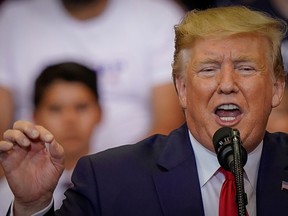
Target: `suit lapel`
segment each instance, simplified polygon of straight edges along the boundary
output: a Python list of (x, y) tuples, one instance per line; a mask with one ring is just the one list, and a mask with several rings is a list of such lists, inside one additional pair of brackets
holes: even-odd
[(204, 213), (199, 181), (197, 172), (196, 163), (193, 150), (189, 138), (187, 126), (185, 125), (169, 136), (166, 147), (158, 160), (159, 166), (162, 166), (162, 172), (154, 174), (154, 179), (156, 190), (157, 190), (161, 205), (165, 216), (173, 216), (177, 215), (186, 216), (190, 215), (199, 216), (204, 216)]
[(285, 140), (283, 134), (280, 137), (280, 133), (275, 134), (271, 134), (267, 133), (264, 139), (263, 147), (258, 176), (257, 187), (257, 216), (280, 215), (288, 215), (288, 190), (282, 188), (282, 181), (288, 182), (288, 153), (287, 134)]

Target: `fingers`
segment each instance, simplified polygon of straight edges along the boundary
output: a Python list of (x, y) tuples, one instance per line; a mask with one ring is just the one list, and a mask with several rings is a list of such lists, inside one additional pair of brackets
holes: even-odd
[(8, 129), (10, 130), (5, 131), (4, 135), (3, 133), (3, 138), (6, 143), (10, 142), (12, 145), (13, 147), (13, 143), (17, 143), (19, 146), (26, 147), (30, 145), (30, 141), (21, 131), (12, 129)]
[(4, 134), (4, 140), (8, 141), (7, 145), (5, 148), (9, 149), (10, 148), (9, 141), (12, 142), (16, 143), (21, 146), (26, 147), (30, 145), (35, 140), (40, 141), (44, 143), (50, 144), (49, 147), (49, 151), (52, 157), (56, 159), (63, 159), (64, 151), (63, 147), (55, 140), (53, 135), (45, 128), (39, 125), (34, 125), (33, 123), (26, 121), (18, 121), (13, 124), (13, 129), (9, 130), (7, 130)]
[(7, 152), (13, 148), (13, 144), (10, 142), (4, 141), (0, 141), (0, 153), (3, 152)]
[(64, 153), (63, 147), (55, 140), (53, 135), (45, 128), (39, 125), (35, 125), (32, 123), (28, 121), (16, 121), (14, 124), (12, 129), (8, 129), (3, 135), (3, 141), (0, 141), (0, 151), (7, 151), (13, 148), (13, 144), (17, 144), (22, 147), (28, 147), (32, 143), (35, 141), (50, 144), (49, 150), (55, 158), (62, 158), (62, 157)]
[(41, 141), (48, 142), (48, 143), (52, 141), (54, 138), (53, 136), (48, 130), (41, 126), (35, 125), (33, 123), (26, 121), (16, 121), (13, 126), (13, 127), (14, 130), (18, 130), (25, 134), (28, 138), (33, 139), (40, 138)]
[[(20, 132), (26, 134), (28, 138), (34, 139), (38, 137), (39, 136), (39, 132), (36, 128), (31, 122), (23, 121), (16, 121), (13, 126), (13, 128), (11, 133), (13, 133), (13, 131), (15, 131), (15, 135), (20, 135)], [(4, 133), (4, 138), (6, 138), (5, 135)], [(8, 135), (10, 135), (9, 132)], [(18, 134), (17, 132), (18, 129)]]
[(41, 126), (34, 125), (33, 123), (26, 121), (18, 121), (14, 123), (13, 128), (6, 131), (3, 135), (4, 140), (6, 141), (15, 142), (21, 146), (27, 147), (31, 144), (31, 140), (36, 140), (41, 141), (47, 143), (51, 143), (54, 138), (53, 136), (48, 130)]
[(62, 146), (57, 142), (56, 141), (55, 139), (54, 142), (53, 140), (49, 146), (49, 150), (50, 154), (54, 161), (58, 163), (58, 164), (62, 164), (64, 161), (64, 150)]
[(35, 127), (37, 131), (38, 129), (39, 135), (40, 140), (46, 143), (50, 143), (54, 140), (54, 136), (45, 128), (41, 126), (36, 125)]
[(9, 152), (7, 151), (12, 150), (14, 144), (18, 145), (21, 147), (27, 147), (31, 145), (34, 141), (45, 143), (51, 143), (54, 139), (53, 135), (46, 129), (44, 127), (35, 125), (33, 123), (26, 121), (18, 121), (16, 122), (15, 122), (12, 129), (8, 129), (3, 135), (3, 139), (0, 143), (0, 151), (5, 152)]

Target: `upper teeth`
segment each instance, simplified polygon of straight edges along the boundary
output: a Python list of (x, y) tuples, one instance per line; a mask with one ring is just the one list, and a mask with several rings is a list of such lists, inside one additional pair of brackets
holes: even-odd
[(233, 104), (226, 104), (219, 106), (218, 109), (230, 110), (239, 109), (238, 106), (237, 106)]

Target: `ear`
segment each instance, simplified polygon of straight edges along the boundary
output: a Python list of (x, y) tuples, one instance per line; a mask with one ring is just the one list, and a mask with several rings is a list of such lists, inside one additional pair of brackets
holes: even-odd
[(278, 79), (274, 84), (273, 89), (272, 106), (272, 108), (277, 107), (281, 102), (284, 94), (285, 84), (285, 80), (283, 79)]
[(186, 109), (187, 105), (187, 96), (186, 79), (182, 76), (177, 78), (176, 79), (176, 87), (180, 104), (183, 109)]

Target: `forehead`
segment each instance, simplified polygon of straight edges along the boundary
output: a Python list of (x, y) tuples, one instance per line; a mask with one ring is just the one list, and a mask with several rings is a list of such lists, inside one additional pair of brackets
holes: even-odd
[(247, 34), (242, 34), (234, 35), (226, 37), (218, 38), (212, 37), (198, 38), (195, 42), (191, 47), (192, 54), (192, 58), (199, 58), (208, 56), (212, 58), (266, 58), (271, 58), (272, 54), (272, 48), (267, 38), (259, 35), (246, 33)]
[(48, 98), (52, 100), (60, 99), (61, 98), (65, 98), (65, 100), (72, 100), (79, 99), (83, 100), (86, 99), (90, 99), (94, 95), (92, 91), (84, 84), (80, 82), (69, 82), (61, 80), (52, 83), (46, 90), (43, 96), (43, 100)]

